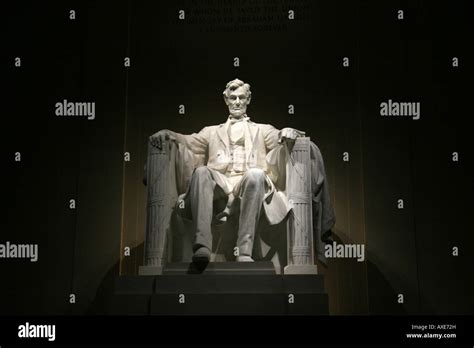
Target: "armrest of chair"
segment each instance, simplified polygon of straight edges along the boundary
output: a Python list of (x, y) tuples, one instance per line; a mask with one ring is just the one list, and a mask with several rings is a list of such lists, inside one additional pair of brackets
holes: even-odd
[(300, 137), (296, 139), (293, 147), (287, 151), (286, 168), (286, 191), (287, 197), (290, 203), (291, 213), (288, 223), (287, 229), (288, 235), (288, 264), (285, 268), (285, 273), (290, 274), (313, 274), (317, 273), (317, 268), (314, 261), (313, 224), (311, 174), (311, 142), (309, 137)]
[(176, 163), (178, 146), (174, 142), (166, 141), (161, 150), (148, 143), (148, 151), (144, 182), (147, 186), (147, 209), (145, 241), (144, 265), (158, 268), (162, 267), (167, 256), (167, 236), (169, 231), (171, 214), (178, 196), (176, 168)]

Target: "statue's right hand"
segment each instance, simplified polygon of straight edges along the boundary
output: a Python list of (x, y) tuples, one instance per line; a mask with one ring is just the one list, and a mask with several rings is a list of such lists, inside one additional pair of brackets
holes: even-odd
[(152, 145), (158, 148), (158, 149), (162, 149), (163, 145), (165, 142), (165, 141), (170, 139), (170, 131), (166, 130), (161, 130), (151, 136), (150, 137), (150, 141), (151, 145)]

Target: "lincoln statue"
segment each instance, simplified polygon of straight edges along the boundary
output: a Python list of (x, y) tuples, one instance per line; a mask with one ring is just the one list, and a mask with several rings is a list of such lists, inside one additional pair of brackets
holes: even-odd
[[(253, 122), (247, 111), (252, 96), (249, 84), (237, 79), (228, 82), (222, 95), (230, 113), (223, 124), (204, 127), (199, 133), (184, 135), (168, 130), (161, 130), (150, 137), (151, 144), (159, 149), (172, 140), (194, 156), (200, 156), (205, 159), (204, 164), (193, 169), (183, 200), (188, 207), (193, 229), (193, 263), (208, 263), (211, 257), (212, 241), (211, 224), (216, 221), (221, 221), (232, 215), (238, 216), (237, 251), (236, 262), (253, 262), (252, 253), (256, 231), (260, 217), (264, 214), (268, 223), (272, 225), (282, 222), (291, 210), (291, 204), (282, 188), (285, 147), (291, 149), (297, 138), (305, 136), (304, 132), (291, 128), (277, 129), (270, 125)], [(326, 179), (321, 154), (315, 144), (311, 143), (311, 171), (315, 172), (310, 183), (313, 194), (322, 203), (319, 215), (321, 226), (317, 242), (324, 241), (328, 236), (334, 223), (334, 215), (329, 200), (327, 185), (323, 185)]]

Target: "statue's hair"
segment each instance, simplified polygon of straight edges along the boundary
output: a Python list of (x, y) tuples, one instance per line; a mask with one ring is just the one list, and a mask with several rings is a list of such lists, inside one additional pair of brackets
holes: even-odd
[(250, 98), (251, 95), (250, 86), (248, 83), (244, 83), (244, 82), (238, 79), (235, 79), (227, 83), (226, 87), (223, 93), (223, 94), (226, 99), (229, 95), (230, 91), (234, 91), (236, 89), (240, 87), (243, 87), (246, 91), (247, 98)]

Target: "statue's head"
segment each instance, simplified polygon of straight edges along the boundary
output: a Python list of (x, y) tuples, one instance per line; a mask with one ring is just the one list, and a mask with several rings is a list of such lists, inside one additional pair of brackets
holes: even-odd
[(226, 88), (223, 93), (224, 100), (229, 109), (229, 112), (232, 117), (239, 118), (246, 114), (247, 105), (250, 103), (251, 97), (250, 85), (238, 79), (235, 79), (227, 83)]

